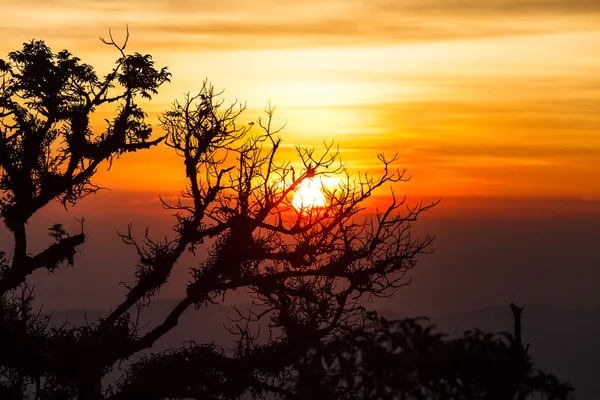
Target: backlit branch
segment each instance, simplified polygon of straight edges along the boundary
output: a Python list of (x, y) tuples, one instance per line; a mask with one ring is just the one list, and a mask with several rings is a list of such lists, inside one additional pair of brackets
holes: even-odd
[[(419, 205), (401, 212), (406, 203), (394, 201), (385, 211), (369, 219), (356, 219), (363, 202), (382, 186), (408, 180), (404, 171), (392, 171), (390, 167), (397, 159), (378, 155), (384, 172), (379, 178), (363, 173), (355, 179), (347, 172), (337, 150), (327, 143), (323, 152), (297, 147), (297, 153), (303, 168), (297, 171), (288, 161), (280, 162), (277, 157), (280, 141), (272, 127), (273, 109), (267, 108), (267, 119), (257, 122), (261, 132), (251, 136), (252, 125), (240, 126), (236, 122), (243, 110), (234, 104), (225, 108), (212, 87), (205, 83), (199, 94), (188, 96), (162, 116), (161, 123), (167, 134), (167, 143), (183, 159), (189, 186), (178, 201), (164, 206), (176, 212), (178, 236), (171, 242), (160, 243), (147, 240), (143, 247), (126, 235), (128, 242), (135, 246), (140, 257), (141, 272), (126, 298), (99, 326), (109, 326), (141, 299), (151, 297), (165, 282), (184, 250), (209, 240), (208, 258), (191, 270), (193, 279), (187, 289), (186, 296), (158, 326), (146, 334), (133, 337), (131, 346), (113, 354), (115, 359), (124, 359), (150, 346), (164, 334), (175, 327), (180, 317), (189, 306), (219, 301), (229, 292), (241, 289), (250, 290), (258, 304), (270, 310), (271, 328), (284, 333), (277, 341), (297, 340), (290, 336), (313, 337), (304, 344), (313, 345), (352, 324), (362, 310), (357, 299), (362, 295), (385, 295), (395, 288), (407, 284), (405, 275), (415, 264), (415, 256), (428, 250), (432, 238), (416, 241), (410, 235), (410, 222), (433, 205)], [(303, 181), (320, 177), (342, 177), (336, 187), (324, 189), (326, 207), (300, 211), (293, 206), (292, 197)], [(246, 342), (250, 343), (247, 323), (240, 333)]]

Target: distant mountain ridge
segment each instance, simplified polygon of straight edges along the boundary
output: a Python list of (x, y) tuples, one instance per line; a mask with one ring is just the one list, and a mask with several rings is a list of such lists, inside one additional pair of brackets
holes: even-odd
[[(600, 307), (573, 309), (564, 309), (543, 305), (525, 305), (523, 316), (523, 341), (530, 344), (530, 353), (537, 367), (552, 373), (562, 380), (569, 381), (575, 388), (575, 398), (579, 400), (596, 400), (600, 392), (600, 369), (597, 365), (600, 361)], [(206, 308), (188, 310), (182, 317), (178, 326), (158, 341), (151, 351), (159, 351), (177, 346), (186, 341), (213, 342), (226, 348), (233, 344), (233, 338), (225, 329), (224, 325), (234, 323), (229, 320), (238, 316), (232, 307), (223, 305), (212, 305)], [(508, 306), (499, 306), (451, 314), (431, 319), (431, 323), (435, 325), (439, 331), (452, 336), (462, 335), (464, 331), (476, 328), (489, 332), (512, 332), (513, 326), (512, 314)], [(86, 319), (91, 322), (107, 314), (103, 310), (65, 310), (50, 312), (52, 324), (59, 324), (66, 321), (75, 325), (84, 324)], [(148, 329), (165, 317), (178, 300), (158, 300), (142, 314), (141, 323), (149, 322)], [(379, 314), (389, 319), (400, 319), (404, 317), (395, 310), (381, 309)], [(242, 310), (250, 305), (236, 305)]]

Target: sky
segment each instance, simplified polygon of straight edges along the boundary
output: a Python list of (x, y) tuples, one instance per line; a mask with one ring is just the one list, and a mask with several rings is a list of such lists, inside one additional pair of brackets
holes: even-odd
[[(101, 73), (108, 71), (119, 54), (99, 41), (111, 29), (116, 41), (130, 31), (129, 52), (151, 53), (158, 66), (168, 66), (173, 78), (145, 108), (151, 122), (185, 93), (198, 91), (206, 78), (230, 100), (246, 102), (245, 118), (249, 121), (260, 117), (268, 100), (276, 107), (275, 123), (284, 125), (282, 157), (293, 159), (294, 145), (322, 147), (323, 141), (335, 140), (352, 171), (381, 172), (376, 157), (378, 152), (399, 153), (398, 168), (407, 167), (413, 179), (401, 188), (413, 198), (442, 198), (442, 202), (432, 213), (446, 220), (426, 226), (439, 235), (439, 255), (428, 264), (449, 262), (443, 272), (424, 269), (416, 290), (426, 302), (449, 296), (436, 304), (454, 304), (447, 311), (459, 309), (486, 295), (491, 305), (513, 300), (516, 293), (530, 293), (524, 300), (544, 302), (560, 293), (568, 293), (570, 306), (600, 304), (589, 283), (600, 279), (600, 255), (590, 239), (600, 232), (600, 2), (596, 0), (250, 0), (131, 0), (0, 0), (0, 59), (30, 39), (43, 39), (55, 52), (66, 48)], [(182, 162), (165, 146), (121, 157), (108, 172), (101, 167), (95, 182), (112, 190), (85, 200), (75, 212), (102, 215), (88, 225), (105, 235), (126, 228), (126, 218), (167, 230), (173, 221), (157, 218), (158, 194), (174, 195), (185, 186)], [(58, 273), (53, 286), (41, 295), (47, 300), (61, 295), (72, 278), (80, 283), (74, 295), (85, 305), (85, 297), (108, 298), (116, 292), (99, 288), (98, 282), (125, 278), (132, 268), (119, 269), (106, 244), (119, 242), (91, 238), (89, 262), (101, 269), (68, 270), (69, 278)], [(468, 278), (444, 290), (440, 285), (459, 274)], [(574, 280), (561, 279), (571, 254), (571, 272)], [(39, 226), (55, 220), (52, 207)], [(66, 306), (74, 297), (67, 297), (55, 304)], [(528, 277), (513, 287), (510, 283), (522, 278), (525, 269)], [(544, 283), (533, 277), (545, 270)], [(482, 233), (494, 230), (498, 233), (490, 239)], [(492, 218), (467, 221), (468, 216)], [(518, 248), (506, 251), (509, 242)], [(98, 120), (111, 114), (98, 114)]]
[[(269, 100), (277, 107), (275, 121), (285, 125), (283, 157), (293, 158), (293, 145), (322, 147), (323, 140), (335, 140), (350, 168), (378, 172), (377, 152), (400, 153), (399, 167), (407, 167), (414, 178), (405, 191), (423, 196), (462, 197), (514, 197), (559, 198), (598, 202), (600, 193), (600, 3), (593, 0), (456, 0), (415, 0), (199, 1), (161, 1), (39, 0), (15, 2), (1, 0), (2, 17), (0, 53), (4, 56), (31, 38), (44, 39), (55, 51), (66, 48), (102, 72), (109, 69), (118, 54), (98, 40), (111, 29), (116, 39), (123, 38), (126, 24), (130, 31), (129, 50), (152, 54), (158, 65), (167, 65), (174, 77), (146, 107), (152, 121), (186, 92), (198, 90), (206, 77), (224, 92), (225, 99), (247, 102), (246, 119), (257, 119)], [(109, 174), (100, 172), (100, 183), (114, 189), (154, 193), (177, 192), (184, 184), (181, 165), (167, 148), (123, 158)]]

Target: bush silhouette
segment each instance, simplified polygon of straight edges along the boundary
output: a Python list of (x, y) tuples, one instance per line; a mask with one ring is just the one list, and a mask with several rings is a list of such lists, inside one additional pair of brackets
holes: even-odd
[(515, 317), (515, 331), (513, 335), (506, 333), (496, 334), (486, 333), (476, 329), (465, 333), (463, 337), (451, 339), (435, 331), (435, 326), (426, 324), (427, 318), (408, 319), (391, 321), (372, 313), (368, 313), (363, 324), (327, 342), (304, 359), (293, 382), (302, 398), (316, 398), (324, 393), (331, 399), (465, 399), (531, 399), (536, 394), (548, 399), (571, 399), (572, 387), (559, 381), (554, 376), (534, 368), (527, 352), (517, 339), (520, 335), (520, 315)]
[[(47, 399), (235, 399), (245, 394), (286, 398), (360, 398), (418, 398), (425, 389), (444, 398), (462, 398), (452, 391), (463, 385), (470, 397), (495, 390), (498, 382), (529, 382), (532, 367), (501, 367), (515, 358), (484, 334), (471, 334), (458, 341), (442, 341), (440, 336), (410, 320), (394, 323), (365, 314), (360, 298), (390, 295), (394, 289), (410, 283), (405, 274), (415, 266), (417, 255), (429, 252), (432, 238), (417, 239), (411, 236), (411, 222), (435, 204), (407, 205), (392, 194), (389, 206), (374, 216), (362, 215), (364, 201), (382, 186), (408, 180), (405, 172), (390, 168), (396, 159), (379, 155), (383, 174), (350, 176), (333, 145), (326, 145), (323, 152), (297, 147), (301, 169), (276, 156), (282, 142), (272, 124), (273, 108), (267, 107), (265, 118), (243, 126), (238, 120), (245, 107), (235, 104), (226, 107), (211, 85), (205, 82), (197, 95), (187, 95), (161, 116), (160, 123), (165, 135), (156, 139), (137, 100), (154, 96), (170, 76), (166, 68), (157, 68), (150, 55), (126, 54), (127, 38), (121, 46), (111, 38), (103, 41), (120, 53), (113, 70), (101, 79), (92, 68), (65, 50), (54, 54), (43, 41), (31, 41), (0, 62), (0, 180), (2, 221), (14, 237), (12, 252), (0, 256), (0, 397)], [(98, 165), (113, 162), (124, 153), (144, 150), (159, 144), (170, 146), (182, 159), (188, 185), (177, 202), (163, 204), (174, 212), (175, 239), (135, 238), (131, 231), (120, 236), (138, 255), (136, 271), (125, 298), (106, 315), (83, 326), (53, 326), (33, 305), (34, 289), (27, 285), (27, 277), (38, 269), (53, 271), (65, 264), (74, 264), (79, 246), (85, 242), (84, 221), (80, 233), (67, 232), (59, 222), (48, 229), (54, 243), (35, 255), (28, 253), (28, 220), (51, 201), (60, 201), (66, 208), (101, 189), (92, 182)], [(189, 343), (165, 352), (136, 357), (177, 325), (179, 318), (187, 309), (221, 302), (239, 288), (251, 293), (257, 309), (241, 312), (235, 331), (237, 347), (229, 352), (214, 345)], [(179, 303), (153, 328), (144, 332), (136, 318), (168, 280), (175, 264), (185, 252), (200, 252), (199, 246), (207, 246)], [(291, 199), (303, 180), (338, 176), (336, 187), (322, 187), (326, 206), (298, 208)], [(90, 126), (90, 117), (100, 105), (112, 105), (116, 111), (103, 132), (93, 132)], [(381, 346), (381, 334), (402, 348), (404, 342), (420, 345), (411, 353), (386, 353)], [(111, 385), (103, 380), (122, 361), (131, 361), (123, 376)], [(321, 371), (322, 360), (338, 360), (341, 366)], [(362, 350), (365, 363), (343, 361)], [(271, 333), (266, 339), (255, 332), (260, 322)]]

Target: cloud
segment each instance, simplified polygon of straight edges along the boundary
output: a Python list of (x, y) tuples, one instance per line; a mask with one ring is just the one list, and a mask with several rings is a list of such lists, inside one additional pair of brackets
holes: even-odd
[[(572, 13), (600, 12), (600, 3), (595, 0), (448, 0), (305, 0), (301, 2), (286, 0), (258, 0), (251, 2), (243, 0), (222, 0), (217, 2), (208, 0), (132, 0), (128, 4), (142, 5), (167, 11), (178, 10), (185, 13), (192, 12), (208, 14), (212, 12), (219, 12), (229, 14), (243, 13), (256, 15), (261, 14), (266, 14), (271, 17), (283, 15), (297, 15), (299, 11), (317, 8), (321, 11), (320, 15), (329, 11), (363, 11), (368, 10), (386, 12), (392, 11), (406, 13), (424, 10), (446, 12), (450, 11), (487, 12), (506, 12)], [(118, 6), (123, 3), (119, 0), (84, 0), (79, 2), (95, 8), (108, 8)], [(56, 0), (45, 4), (64, 5), (73, 5), (73, 0)]]
[[(199, 46), (206, 49), (258, 48), (303, 46), (343, 45), (365, 43), (415, 42), (472, 38), (595, 28), (597, 24), (593, 17), (600, 12), (600, 2), (591, 0), (522, 0), (489, 1), (485, 0), (425, 1), (310, 0), (301, 2), (268, 0), (251, 2), (238, 0), (210, 1), (195, 1), (187, 0), (135, 1), (61, 0), (46, 2), (36, 0), (27, 4), (12, 2), (4, 5), (2, 33), (5, 37), (21, 37), (29, 31), (47, 37), (69, 37), (83, 40), (103, 33), (109, 28), (119, 28), (129, 24), (138, 41), (162, 46), (181, 47)], [(514, 19), (516, 13), (525, 13), (527, 18)], [(552, 23), (542, 17), (553, 13)]]
[(411, 10), (441, 12), (462, 13), (475, 13), (479, 14), (488, 13), (534, 13), (538, 14), (571, 13), (578, 14), (592, 12), (596, 13), (600, 12), (600, 2), (593, 0), (421, 0), (417, 2), (401, 2), (390, 0), (383, 0), (374, 2), (383, 9), (398, 11), (409, 9)]

